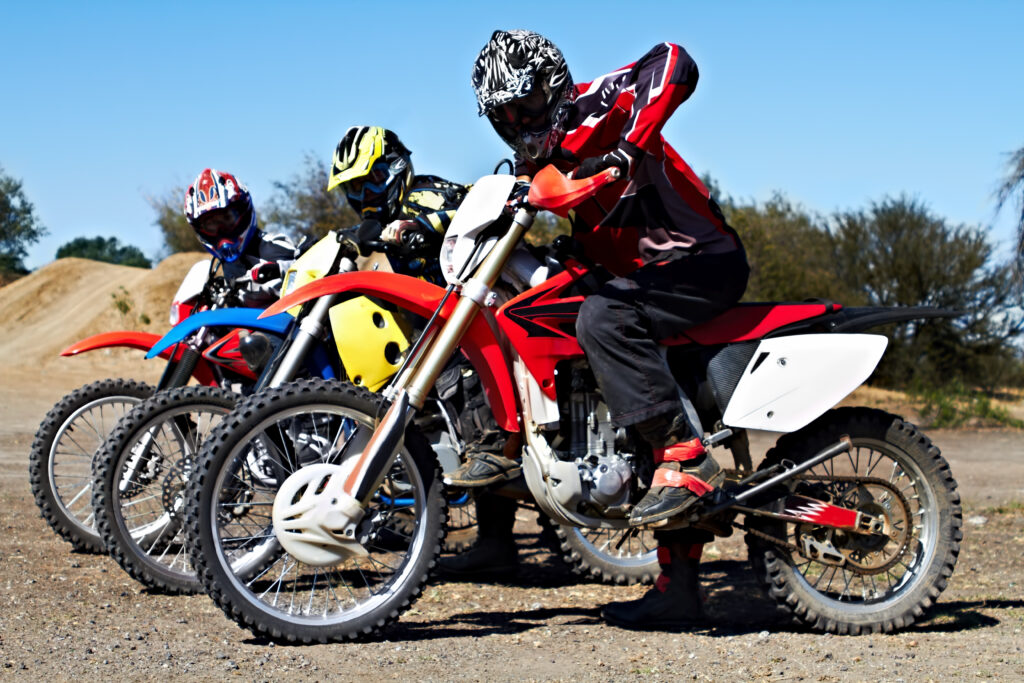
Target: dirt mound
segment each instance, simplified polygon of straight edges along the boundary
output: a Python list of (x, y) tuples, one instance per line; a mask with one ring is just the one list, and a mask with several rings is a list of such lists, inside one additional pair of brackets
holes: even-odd
[(201, 253), (183, 253), (170, 256), (152, 270), (122, 266), (76, 258), (60, 259), (0, 289), (0, 366), (48, 366), (72, 371), (102, 361), (103, 365), (117, 366), (126, 361), (136, 367), (141, 358), (137, 351), (103, 351), (72, 359), (61, 358), (58, 353), (69, 345), (89, 335), (122, 329), (142, 330), (160, 334), (169, 329), (168, 314), (171, 298), (189, 268), (205, 256)]

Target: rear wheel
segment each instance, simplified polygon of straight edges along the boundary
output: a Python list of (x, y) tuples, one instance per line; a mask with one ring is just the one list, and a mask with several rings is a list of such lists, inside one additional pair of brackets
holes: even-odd
[(872, 534), (845, 533), (832, 528), (748, 516), (746, 544), (758, 578), (779, 605), (815, 629), (836, 633), (890, 632), (922, 618), (944, 590), (957, 562), (962, 536), (962, 513), (959, 494), (949, 467), (931, 441), (913, 425), (882, 411), (863, 408), (844, 408), (831, 411), (800, 431), (783, 436), (768, 454), (764, 466), (780, 463), (784, 459), (799, 463), (849, 434), (853, 449), (815, 467), (787, 484), (791, 491), (870, 514), (885, 521), (885, 532)]
[(105, 551), (103, 541), (96, 529), (91, 501), (92, 463), (96, 453), (119, 420), (140, 402), (153, 395), (154, 388), (144, 383), (126, 379), (106, 379), (83, 386), (64, 397), (49, 411), (36, 433), (29, 456), (30, 485), (42, 516), (56, 533), (79, 551), (101, 553)]
[(475, 497), (466, 490), (459, 489), (447, 492), (447, 500), (448, 516), (447, 531), (443, 551), (447, 553), (460, 553), (470, 548), (476, 543), (479, 536), (479, 529), (477, 519), (477, 506)]
[(205, 589), (230, 618), (257, 634), (288, 642), (327, 642), (373, 635), (398, 618), (420, 594), (440, 552), (444, 538), (445, 504), (439, 469), (428, 442), (413, 427), (407, 430), (403, 449), (370, 503), (359, 529), (367, 555), (346, 556), (316, 543), (305, 561), (285, 549), (276, 536), (272, 513), (279, 495), (286, 506), (323, 492), (333, 477), (344, 475), (363, 451), (372, 433), (381, 398), (360, 387), (321, 380), (305, 380), (266, 390), (245, 400), (208, 439), (189, 485), (187, 515), (190, 551)]
[(137, 406), (115, 428), (96, 457), (93, 474), (93, 503), (99, 532), (108, 551), (127, 573), (146, 586), (173, 593), (192, 593), (201, 590), (184, 543), (184, 491), (201, 445), (210, 432), (234, 406), (238, 394), (216, 387), (184, 387), (160, 393)]
[(606, 583), (619, 585), (652, 584), (660, 571), (657, 559), (657, 543), (651, 530), (641, 530), (635, 535), (631, 529), (600, 529), (580, 528), (558, 524), (554, 527), (563, 561), (569, 565), (574, 573)]

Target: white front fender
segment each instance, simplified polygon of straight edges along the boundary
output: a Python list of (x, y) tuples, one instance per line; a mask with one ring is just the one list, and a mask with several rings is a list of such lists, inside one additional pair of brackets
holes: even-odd
[(738, 383), (726, 408), (722, 422), (727, 426), (783, 432), (792, 432), (806, 425), (832, 407), (864, 382), (871, 374), (884, 353), (888, 340), (885, 336), (865, 334), (809, 334), (774, 338), (761, 341)]

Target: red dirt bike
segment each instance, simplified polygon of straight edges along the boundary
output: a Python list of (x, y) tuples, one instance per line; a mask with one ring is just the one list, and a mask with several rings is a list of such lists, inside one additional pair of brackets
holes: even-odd
[[(204, 334), (202, 340), (192, 337), (161, 352), (158, 356), (168, 361), (157, 387), (130, 378), (104, 379), (78, 388), (58, 401), (45, 417), (35, 435), (29, 458), (30, 484), (41, 514), (55, 532), (80, 552), (105, 552), (104, 543), (95, 528), (91, 499), (92, 463), (94, 454), (121, 417), (157, 391), (185, 385), (192, 379), (205, 386), (223, 386), (237, 383), (250, 384), (259, 376), (245, 361), (241, 353), (238, 329), (224, 335)], [(228, 306), (235, 302), (236, 290), (227, 284), (223, 277), (215, 276), (216, 261), (204, 260), (194, 265), (183, 280), (171, 302), (170, 323), (176, 326), (195, 312)], [(97, 350), (121, 347), (148, 351), (164, 338), (160, 335), (138, 331), (123, 330), (98, 334), (77, 342), (60, 353), (66, 357)], [(255, 328), (257, 311), (249, 311)], [(273, 330), (281, 326), (274, 322)]]
[[(189, 485), (187, 517), (193, 561), (206, 589), (229, 617), (256, 633), (287, 641), (329, 641), (375, 634), (411, 605), (428, 579), (442, 542), (445, 508), (437, 464), (413, 420), (445, 362), (459, 348), (480, 372), (495, 418), (504, 429), (520, 433), (525, 485), (541, 509), (557, 523), (593, 528), (628, 529), (628, 512), (649, 487), (654, 468), (649, 447), (632, 428), (615, 429), (574, 332), (580, 303), (608, 277), (566, 249), (544, 264), (519, 245), (539, 208), (562, 212), (606, 189), (614, 197), (625, 189), (614, 170), (577, 182), (548, 167), (534, 177), (527, 204), (507, 206), (515, 178), (489, 175), (475, 184), (446, 234), (442, 255), (448, 290), (385, 274), (361, 273), (325, 278), (282, 299), (268, 314), (326, 294), (367, 294), (433, 318), (383, 398), (352, 386), (314, 381), (294, 382), (248, 400), (235, 411), (243, 418), (221, 425), (206, 442)], [(741, 526), (756, 575), (779, 605), (813, 628), (831, 632), (893, 631), (921, 618), (945, 587), (958, 557), (962, 519), (959, 496), (948, 466), (926, 435), (897, 416), (866, 408), (829, 409), (869, 377), (887, 347), (886, 337), (862, 333), (874, 325), (950, 314), (936, 309), (849, 308), (818, 302), (742, 304), (664, 344), (668, 366), (684, 389), (688, 416), (709, 449), (756, 429), (785, 432), (755, 473), (738, 473), (681, 517), (658, 522), (663, 529), (697, 526), (724, 535)], [(279, 468), (275, 487), (260, 486), (244, 465), (253, 449), (274, 453)], [(406, 536), (385, 535), (396, 509), (417, 520)]]

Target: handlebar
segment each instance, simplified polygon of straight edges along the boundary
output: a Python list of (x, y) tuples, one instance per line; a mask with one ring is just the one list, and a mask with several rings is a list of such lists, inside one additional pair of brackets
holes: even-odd
[(401, 245), (383, 241), (379, 239), (384, 227), (377, 221), (370, 219), (363, 222), (359, 225), (339, 233), (339, 241), (346, 240), (351, 241), (356, 247), (361, 255), (366, 256), (373, 252), (379, 252), (404, 258), (414, 257), (422, 254), (429, 246), (423, 236), (417, 233), (412, 233), (408, 244)]

